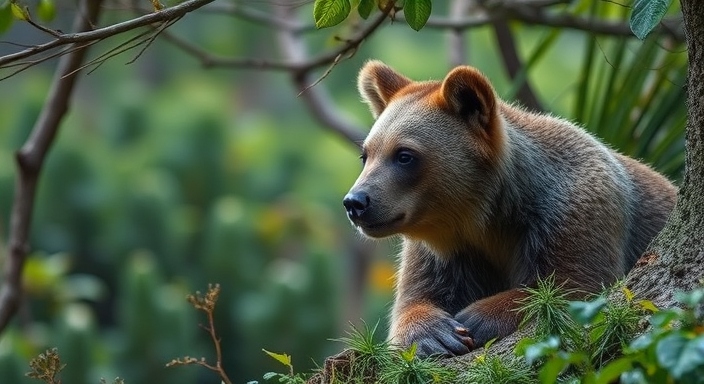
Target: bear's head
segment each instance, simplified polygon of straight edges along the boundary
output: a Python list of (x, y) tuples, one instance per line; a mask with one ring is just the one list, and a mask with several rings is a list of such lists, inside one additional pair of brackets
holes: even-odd
[(343, 201), (350, 221), (364, 234), (375, 239), (400, 234), (424, 241), (439, 250), (460, 240), (464, 232), (479, 229), (488, 209), (486, 201), (487, 189), (494, 183), (490, 180), (501, 160), (505, 140), (505, 134), (498, 110), (499, 102), (489, 81), (474, 68), (465, 66), (454, 68), (443, 81), (413, 82), (379, 61), (372, 61), (363, 66), (358, 79), (358, 89), (376, 120), (362, 146), (363, 171)]

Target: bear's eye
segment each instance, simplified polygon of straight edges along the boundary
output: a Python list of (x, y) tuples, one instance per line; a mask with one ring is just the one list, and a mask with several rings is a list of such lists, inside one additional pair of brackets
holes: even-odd
[(366, 153), (362, 153), (359, 158), (361, 159), (363, 165), (364, 164), (365, 164), (367, 159), (367, 155)]
[(406, 150), (401, 150), (397, 153), (396, 158), (396, 162), (401, 165), (408, 165), (412, 163), (415, 159), (415, 157), (410, 151)]

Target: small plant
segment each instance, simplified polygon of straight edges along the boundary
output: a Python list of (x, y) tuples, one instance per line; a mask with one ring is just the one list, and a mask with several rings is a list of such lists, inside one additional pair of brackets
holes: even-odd
[(681, 306), (655, 312), (649, 319), (651, 330), (637, 338), (625, 349), (625, 355), (609, 363), (603, 370), (611, 369), (614, 373), (620, 373), (621, 383), (628, 383), (673, 382), (686, 384), (693, 383), (704, 383), (704, 288), (700, 288), (688, 293), (678, 293), (675, 297)]
[[(48, 384), (61, 384), (61, 380), (57, 377), (66, 365), (61, 363), (57, 348), (52, 348), (40, 354), (36, 357), (30, 360), (29, 364), (31, 371), (26, 374), (27, 377), (34, 379), (41, 380)], [(124, 384), (124, 380), (118, 377), (113, 380), (112, 384)], [(107, 382), (104, 378), (100, 378), (100, 384), (107, 384)]]
[(31, 371), (26, 374), (27, 377), (43, 381), (49, 384), (60, 384), (61, 380), (56, 377), (66, 365), (61, 363), (57, 348), (52, 348), (40, 354), (36, 357), (30, 360), (29, 364)]
[(466, 372), (461, 375), (462, 382), (473, 383), (502, 383), (529, 384), (538, 383), (531, 367), (527, 364), (524, 359), (517, 357), (508, 357), (490, 356), (488, 353), (491, 346), (495, 340), (491, 340), (485, 346), (482, 354), (476, 357), (468, 368)]
[(447, 383), (452, 382), (457, 378), (457, 373), (446, 367), (440, 365), (437, 360), (433, 358), (421, 359), (417, 358), (416, 353), (417, 346), (414, 344), (405, 350), (392, 349), (390, 362), (381, 367), (378, 377), (380, 383), (394, 383), (415, 384), (438, 383)]
[[(295, 374), (290, 355), (284, 353), (280, 354), (268, 351), (264, 349), (263, 350), (265, 353), (288, 368), (289, 372), (286, 374), (271, 372), (264, 374), (263, 378), (268, 381), (274, 379), (278, 379), (278, 383), (291, 384), (304, 384), (306, 381), (302, 374)], [(252, 384), (258, 383), (255, 381), (247, 383)]]
[(536, 325), (536, 337), (543, 338), (552, 335), (564, 335), (573, 340), (579, 339), (581, 335), (581, 331), (568, 312), (569, 300), (569, 295), (574, 295), (577, 291), (565, 289), (563, 285), (557, 285), (552, 275), (545, 279), (539, 279), (535, 288), (525, 288), (524, 291), (529, 295), (520, 301), (521, 305), (519, 311), (523, 312), (524, 316), (522, 325), (530, 321), (535, 321)]
[[(530, 365), (539, 365), (538, 377), (541, 383), (576, 382), (591, 384), (603, 384), (619, 381), (626, 384), (665, 383), (704, 383), (704, 287), (686, 294), (680, 293), (675, 296), (681, 306), (659, 311), (650, 301), (634, 300), (633, 292), (618, 284), (606, 295), (591, 301), (569, 302), (570, 319), (577, 325), (575, 329), (581, 329), (581, 339), (573, 339), (574, 333), (555, 334), (538, 340), (526, 339), (518, 344), (517, 351)], [(648, 311), (653, 312), (648, 320), (649, 330), (634, 340)]]
[(392, 352), (390, 343), (387, 341), (375, 342), (375, 336), (378, 326), (378, 321), (372, 328), (365, 321), (361, 329), (351, 324), (351, 330), (347, 331), (347, 337), (343, 337), (335, 340), (345, 344), (353, 353), (350, 363), (350, 371), (347, 375), (349, 380), (361, 382), (373, 381), (375, 376), (375, 372), (391, 363)]
[(207, 362), (203, 356), (199, 359), (188, 356), (171, 360), (166, 366), (167, 367), (186, 365), (199, 365), (217, 373), (225, 384), (231, 384), (231, 381), (223, 368), (222, 359), (222, 352), (220, 343), (220, 339), (217, 335), (214, 322), (214, 312), (220, 291), (220, 284), (211, 285), (209, 284), (207, 292), (203, 295), (198, 291), (193, 295), (187, 295), (187, 301), (196, 309), (205, 312), (208, 320), (208, 325), (200, 326), (208, 332), (213, 342), (216, 352), (216, 361), (214, 365)]

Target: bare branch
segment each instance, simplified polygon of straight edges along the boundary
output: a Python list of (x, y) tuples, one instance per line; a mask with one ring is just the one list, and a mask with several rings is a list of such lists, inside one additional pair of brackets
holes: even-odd
[(298, 33), (316, 30), (313, 24), (307, 25), (288, 19), (283, 19), (258, 10), (246, 7), (239, 3), (220, 4), (219, 3), (203, 8), (202, 13), (209, 13), (226, 14), (259, 24), (263, 24), (269, 27), (279, 30), (283, 29)]
[[(491, 9), (479, 9), (468, 16), (460, 19), (453, 17), (431, 17), (426, 24), (425, 28), (463, 30), (490, 24), (498, 20), (519, 21), (528, 24), (579, 30), (602, 35), (634, 37), (628, 24), (624, 22), (603, 20), (601, 19), (576, 16), (568, 12), (556, 13), (547, 13), (543, 8), (551, 3), (546, 1), (544, 7), (534, 6), (528, 6), (518, 2), (505, 2)], [(659, 26), (652, 33), (667, 35), (680, 42), (684, 42), (684, 35), (681, 17), (670, 17), (662, 20)]]
[[(525, 70), (524, 65), (519, 57), (514, 38), (508, 23), (504, 20), (500, 20), (493, 23), (494, 31), (501, 56), (507, 73), (512, 80), (516, 80), (522, 70)], [(542, 105), (528, 82), (528, 77), (524, 75), (520, 85), (515, 97), (525, 106), (535, 111), (543, 111)]]
[(173, 44), (199, 61), (203, 67), (207, 68), (218, 67), (223, 67), (237, 69), (250, 69), (280, 71), (294, 71), (299, 68), (293, 63), (272, 61), (266, 59), (246, 58), (232, 58), (222, 57), (211, 53), (190, 42), (167, 31), (163, 31), (160, 37)]
[(4, 67), (8, 64), (25, 59), (49, 50), (65, 45), (82, 42), (87, 42), (104, 39), (112, 36), (142, 27), (178, 19), (187, 14), (215, 0), (188, 0), (176, 6), (152, 13), (133, 19), (102, 28), (74, 33), (60, 34), (54, 39), (42, 44), (36, 45), (21, 51), (0, 57), (0, 67)]
[[(594, 18), (588, 18), (576, 16), (566, 12), (555, 14), (548, 13), (541, 9), (532, 9), (524, 7), (509, 8), (508, 19), (517, 20), (529, 24), (534, 24), (559, 28), (566, 28), (580, 30), (602, 35), (634, 37), (634, 36), (628, 24), (624, 22), (602, 20)], [(667, 35), (680, 42), (684, 42), (684, 35), (681, 17), (674, 18), (663, 19), (658, 27), (654, 29), (652, 33)]]
[[(16, 155), (16, 160), (18, 173), (10, 222), (9, 251), (4, 273), (4, 280), (0, 289), (0, 334), (4, 330), (18, 309), (21, 298), (22, 284), (21, 277), (25, 259), (29, 249), (28, 241), (37, 183), (45, 156), (53, 142), (61, 121), (68, 110), (68, 105), (77, 77), (73, 76), (64, 77), (81, 65), (86, 52), (84, 45), (79, 49), (73, 50), (62, 58), (59, 62), (48, 97), (28, 139)], [(99, 15), (101, 0), (84, 0), (82, 9), (76, 13), (73, 29), (77, 31), (88, 31), (95, 23)]]
[[(307, 90), (299, 95), (312, 114), (319, 122), (353, 143), (359, 146), (365, 137), (364, 129), (344, 118), (344, 114), (335, 107), (330, 100), (332, 99), (321, 85), (306, 89), (312, 81), (310, 71), (321, 65), (333, 63), (338, 55), (342, 55), (357, 48), (361, 42), (380, 26), (387, 17), (387, 13), (383, 13), (365, 28), (359, 31), (355, 38), (348, 40), (343, 46), (330, 53), (322, 55), (316, 59), (306, 61), (307, 51), (299, 36), (290, 31), (280, 30), (277, 33), (280, 49), (286, 59), (293, 64), (296, 70), (291, 72), (293, 84), (300, 91)], [(287, 7), (276, 7), (275, 10), (279, 17), (288, 18), (293, 16), (293, 10)], [(324, 57), (329, 59), (322, 61)]]
[[(341, 117), (342, 113), (330, 102), (331, 98), (327, 93), (318, 83), (336, 65), (346, 56), (353, 55), (365, 39), (381, 26), (388, 16), (388, 12), (381, 12), (378, 16), (354, 34), (352, 38), (344, 40), (341, 46), (310, 59), (304, 44), (301, 40), (298, 28), (277, 28), (277, 34), (284, 61), (271, 61), (266, 59), (238, 58), (228, 58), (218, 56), (204, 50), (199, 46), (167, 32), (161, 33), (162, 37), (196, 59), (205, 67), (220, 67), (244, 69), (271, 70), (289, 72), (292, 76), (293, 82), (301, 97), (311, 112), (320, 122), (356, 145), (360, 145), (365, 135), (365, 130)], [(275, 16), (270, 20), (289, 20), (293, 18), (294, 8), (287, 6), (280, 6), (275, 8)], [(311, 71), (324, 66), (329, 66), (328, 70), (317, 80), (312, 79)]]

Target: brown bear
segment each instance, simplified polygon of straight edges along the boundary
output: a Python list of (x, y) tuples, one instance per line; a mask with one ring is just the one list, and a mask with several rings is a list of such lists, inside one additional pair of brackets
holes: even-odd
[(521, 288), (534, 285), (539, 277), (554, 275), (558, 282), (585, 292), (595, 292), (626, 274), (657, 232), (661, 230), (676, 201), (676, 188), (664, 177), (647, 166), (614, 151), (572, 123), (549, 115), (532, 113), (498, 99), (489, 81), (476, 69), (466, 66), (456, 67), (441, 81), (413, 82), (379, 61), (370, 61), (360, 70), (358, 89), (376, 120), (362, 146), (363, 171), (343, 201), (349, 219), (365, 235), (376, 239), (399, 234), (403, 239), (389, 337), (391, 342), (404, 347), (416, 342), (418, 355), (461, 355), (493, 338), (513, 333), (521, 320), (516, 301), (525, 295)]

